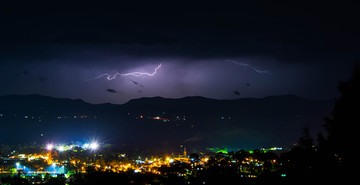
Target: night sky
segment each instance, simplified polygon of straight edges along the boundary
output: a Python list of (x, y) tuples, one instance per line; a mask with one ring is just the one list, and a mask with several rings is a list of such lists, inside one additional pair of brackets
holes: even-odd
[(55, 97), (79, 99), (92, 103), (124, 103), (134, 98), (159, 96), (169, 98), (178, 98), (188, 96), (201, 96), (218, 99), (231, 99), (251, 97), (259, 98), (273, 95), (292, 94), (311, 99), (331, 99), (337, 96), (337, 83), (350, 77), (355, 61), (360, 58), (360, 44), (359, 3), (354, 1), (331, 3), (318, 3), (290, 2), (286, 4), (261, 1), (251, 1), (251, 3), (225, 4), (196, 3), (186, 4), (173, 2), (166, 4), (139, 3), (97, 4), (3, 4), (0, 9), (0, 85), (0, 95), (23, 94), (38, 94)]

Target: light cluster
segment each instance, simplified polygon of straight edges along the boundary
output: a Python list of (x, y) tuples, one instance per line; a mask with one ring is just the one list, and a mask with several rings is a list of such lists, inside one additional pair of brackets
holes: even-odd
[(93, 141), (89, 143), (86, 143), (80, 146), (76, 145), (58, 145), (54, 146), (54, 144), (50, 143), (46, 145), (46, 149), (49, 151), (56, 149), (56, 150), (61, 152), (63, 151), (72, 150), (76, 147), (82, 147), (80, 148), (86, 150), (90, 150), (94, 151), (98, 149), (99, 149), (100, 145), (98, 142), (94, 141)]

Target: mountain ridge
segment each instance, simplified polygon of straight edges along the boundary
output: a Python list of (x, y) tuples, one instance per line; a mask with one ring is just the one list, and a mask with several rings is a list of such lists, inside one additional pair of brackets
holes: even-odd
[(311, 99), (303, 98), (303, 97), (292, 94), (276, 95), (266, 96), (261, 98), (249, 97), (244, 98), (228, 99), (217, 99), (200, 96), (188, 96), (176, 98), (168, 98), (160, 96), (146, 97), (131, 99), (128, 101), (121, 104), (116, 104), (108, 102), (102, 103), (91, 103), (79, 98), (74, 99), (70, 98), (55, 97), (44, 95), (33, 93), (35, 94), (26, 94), (6, 95), (2, 95), (1, 94), (0, 99), (24, 97), (34, 98), (46, 98), (60, 100), (69, 100), (82, 102), (87, 104), (96, 105), (112, 104), (113, 105), (123, 105), (131, 102), (134, 101), (140, 100), (157, 99), (161, 100), (162, 99), (171, 100), (192, 99), (215, 100), (213, 101), (231, 101), (235, 100), (254, 99), (265, 99), (282, 98), (287, 97), (285, 98), (290, 98), (306, 100), (313, 101), (328, 101), (331, 99), (327, 100), (323, 100)]
[[(190, 148), (225, 147), (231, 148), (290, 145), (296, 142), (301, 134), (303, 128), (309, 126), (314, 135), (322, 130), (323, 118), (329, 114), (333, 105), (333, 101), (317, 100), (309, 100), (293, 95), (273, 96), (262, 98), (244, 98), (229, 100), (219, 100), (196, 96), (180, 98), (147, 97), (131, 100), (123, 104), (92, 104), (78, 99), (74, 100), (61, 98), (55, 98), (39, 95), (15, 95), (13, 96), (0, 96), (0, 119), (1, 127), (8, 132), (0, 134), (0, 143), (15, 142), (20, 143), (28, 140), (27, 138), (41, 142), (57, 140), (68, 140), (72, 141), (81, 140), (86, 135), (93, 135), (104, 138), (108, 141), (127, 148), (148, 150), (153, 149), (168, 149), (181, 145), (186, 145)], [(24, 130), (24, 136), (17, 136), (17, 130)]]

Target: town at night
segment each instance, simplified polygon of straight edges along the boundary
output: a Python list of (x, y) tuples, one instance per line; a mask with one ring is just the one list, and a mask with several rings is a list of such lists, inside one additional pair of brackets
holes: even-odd
[[(279, 180), (286, 178), (285, 168), (286, 162), (280, 159), (280, 155), (284, 149), (276, 147), (266, 149), (264, 148), (253, 150), (228, 151), (224, 149), (215, 150), (211, 149), (206, 153), (187, 153), (185, 146), (179, 146), (179, 151), (182, 150), (182, 153), (161, 154), (152, 156), (146, 155), (127, 154), (111, 150), (111, 145), (103, 146), (95, 141), (91, 143), (86, 143), (81, 146), (73, 145), (60, 145), (48, 144), (45, 146), (34, 144), (27, 146), (18, 147), (19, 151), (13, 150), (6, 154), (3, 151), (1, 158), (1, 172), (3, 183), (12, 182), (9, 178), (3, 178), (9, 175), (17, 175), (26, 181), (31, 184), (54, 183), (78, 183), (79, 180), (86, 184), (92, 183), (90, 178), (87, 175), (103, 175), (105, 174), (117, 177), (128, 176), (126, 180), (122, 179), (121, 183), (128, 184), (162, 184), (167, 183), (194, 184), (208, 184), (226, 182), (230, 182), (239, 177), (241, 181), (248, 182), (256, 182), (257, 178), (264, 174), (271, 174)], [(219, 175), (219, 179), (211, 177), (216, 174)], [(222, 173), (229, 173), (227, 174), (218, 174), (218, 170)], [(30, 151), (37, 152), (32, 154)], [(107, 182), (108, 178), (103, 180)], [(85, 180), (84, 177), (89, 178)]]

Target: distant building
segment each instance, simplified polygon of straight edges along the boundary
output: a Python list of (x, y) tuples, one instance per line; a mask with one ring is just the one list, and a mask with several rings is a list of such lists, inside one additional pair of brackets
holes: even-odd
[(190, 157), (189, 159), (187, 155), (186, 147), (184, 147), (183, 154), (178, 154), (180, 155), (176, 156), (173, 157), (174, 161), (176, 161), (189, 162), (190, 161)]

